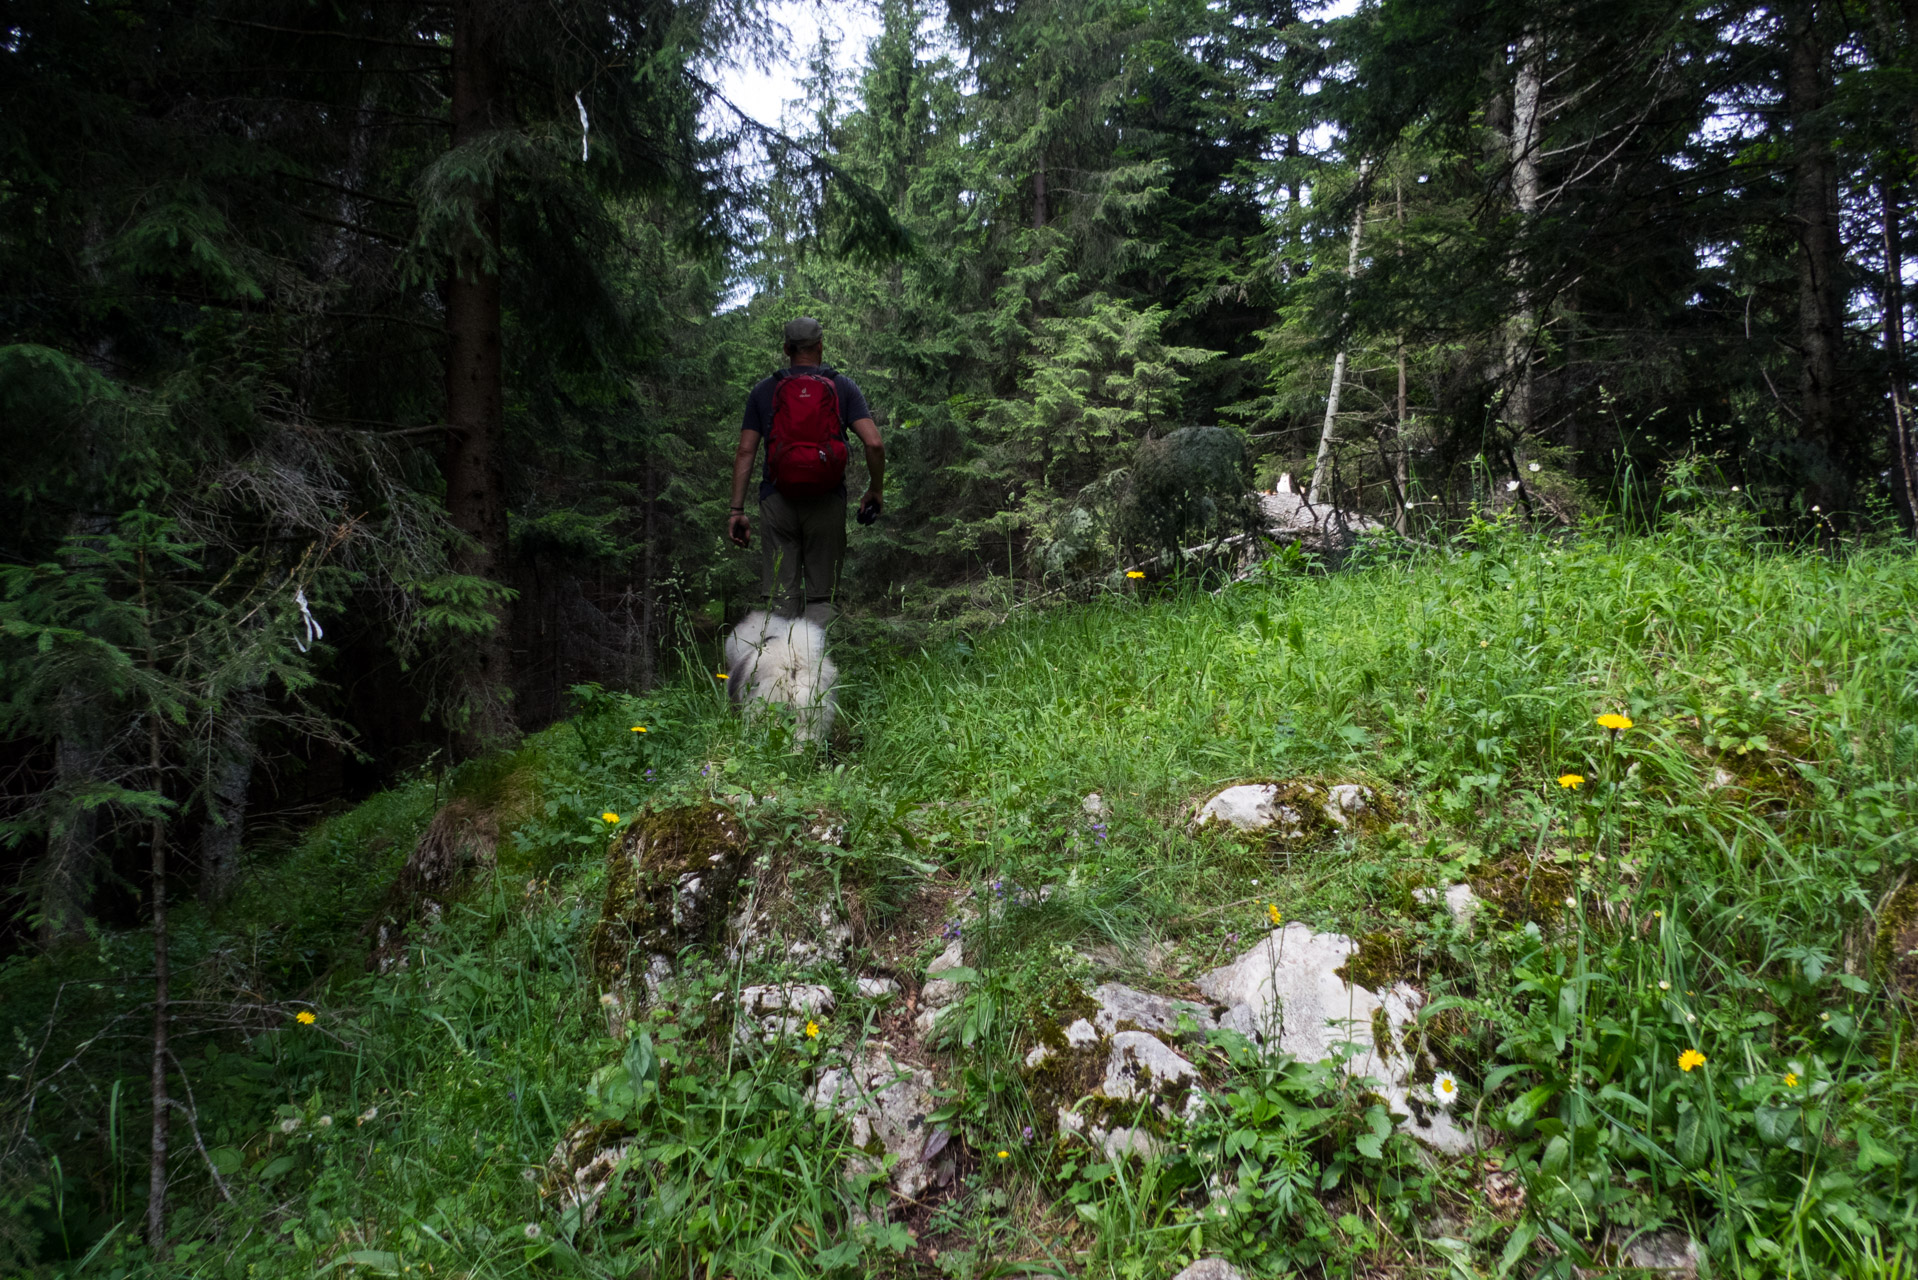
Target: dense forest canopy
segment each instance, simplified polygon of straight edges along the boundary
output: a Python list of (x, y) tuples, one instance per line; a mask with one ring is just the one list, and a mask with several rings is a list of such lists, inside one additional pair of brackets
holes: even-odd
[(1479, 511), (1548, 524), (1630, 509), (1674, 461), (1702, 462), (1784, 537), (1846, 538), (1911, 528), (1915, 501), (1906, 286), (1918, 139), (1918, 11), (1910, 4), (1499, 4), (1385, 0), (1330, 18), (1279, 0), (884, 0), (856, 71), (816, 47), (799, 126), (784, 134), (751, 122), (713, 89), (721, 67), (811, 45), (749, 0), (337, 4), (108, 0), (11, 4), (0, 37), (0, 419), (8, 463), (0, 518), (7, 812), (18, 924), (52, 941), (99, 913), (132, 921), (169, 831), (200, 894), (228, 892), (247, 809), (311, 802), (427, 761), (462, 758), (560, 715), (577, 683), (648, 687), (682, 638), (706, 638), (750, 593), (756, 563), (722, 542), (727, 463), (744, 389), (778, 362), (778, 325), (800, 313), (823, 320), (829, 361), (862, 381), (894, 456), (887, 519), (856, 541), (845, 599), (874, 617), (950, 625), (1099, 580), (1191, 530), (1139, 512), (1179, 428), (1227, 428), (1263, 490), (1280, 479), (1413, 538)]

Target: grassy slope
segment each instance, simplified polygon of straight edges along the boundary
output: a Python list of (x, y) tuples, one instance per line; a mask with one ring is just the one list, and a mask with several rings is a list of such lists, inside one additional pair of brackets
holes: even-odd
[[(643, 703), (610, 695), (507, 760), (468, 770), (456, 789), (509, 815), (499, 875), (417, 945), (403, 974), (359, 975), (357, 930), (432, 808), (430, 786), (395, 792), (315, 832), (221, 919), (189, 925), (194, 990), (207, 1000), (261, 992), (244, 1039), (218, 1017), (183, 1038), (207, 1146), (230, 1174), (226, 1204), (183, 1139), (180, 1274), (309, 1275), (330, 1262), (473, 1275), (674, 1273), (815, 1274), (825, 1245), (853, 1273), (987, 1274), (993, 1259), (1054, 1257), (1087, 1274), (1157, 1277), (1199, 1250), (1231, 1253), (1254, 1275), (1301, 1267), (1342, 1275), (1382, 1261), (1489, 1274), (1535, 1231), (1562, 1254), (1591, 1246), (1594, 1224), (1690, 1223), (1725, 1273), (1893, 1275), (1872, 1261), (1913, 1238), (1918, 1170), (1903, 1019), (1869, 968), (1873, 908), (1911, 859), (1918, 738), (1918, 565), (1890, 552), (1836, 559), (1761, 551), (1721, 514), (1653, 538), (1549, 542), (1487, 527), (1456, 552), (1358, 571), (1066, 609), (910, 657), (855, 654), (844, 664), (854, 753), (821, 772), (731, 719), (702, 671)], [(814, 1062), (867, 1031), (848, 1015), (817, 1042), (727, 1053), (708, 994), (753, 972), (710, 973), (650, 1024), (675, 1089), (636, 1109), (615, 1096), (624, 1069), (577, 960), (596, 909), (605, 810), (741, 789), (758, 793), (762, 838), (813, 804), (849, 815), (853, 850), (827, 863), (833, 882), (881, 925), (935, 864), (964, 881), (1060, 886), (987, 937), (967, 1018), (973, 1042), (941, 1059), (976, 1170), (937, 1214), (915, 1218), (919, 1241), (851, 1224), (842, 1132), (790, 1103)], [(1161, 984), (1202, 972), (1275, 911), (1360, 936), (1440, 998), (1432, 1048), (1482, 1114), (1507, 1128), (1506, 1173), (1430, 1165), (1396, 1138), (1376, 1145), (1363, 1091), (1218, 1053), (1214, 1117), (1147, 1169), (1094, 1165), (1051, 1143), (1012, 1066), (1079, 973), (1061, 943), (1162, 943)], [(64, 1080), (87, 1084), (44, 1103), (36, 1139), (63, 1156), (62, 1212), (32, 1207), (17, 1221), (98, 1246), (89, 1271), (144, 1264), (106, 1225), (137, 1211), (137, 1120), (109, 1119), (113, 1078), (137, 1118), (137, 1034)], [(1285, 858), (1182, 831), (1187, 805), (1228, 779), (1303, 776), (1368, 780), (1389, 798), (1389, 828)], [(584, 1225), (557, 1212), (534, 1173), (571, 1122), (590, 1114), (633, 1124), (658, 1157), (636, 1216)], [(99, 985), (95, 1021), (138, 1000), (139, 940), (104, 939), (96, 954), (12, 967), (0, 992), (9, 1024), (34, 1031), (59, 979)], [(1410, 891), (1467, 876), (1508, 902), (1509, 918), (1466, 942)], [(1217, 1217), (1195, 1217), (1207, 1181), (1235, 1173), (1239, 1190)], [(1094, 789), (1113, 802), (1109, 828), (1088, 830), (1078, 805)], [(1593, 721), (1615, 710), (1636, 722), (1615, 740)], [(319, 1014), (311, 1028), (289, 1021), (298, 996)]]

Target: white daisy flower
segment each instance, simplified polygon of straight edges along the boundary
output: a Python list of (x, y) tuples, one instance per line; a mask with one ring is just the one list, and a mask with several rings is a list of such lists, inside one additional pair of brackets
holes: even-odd
[(1442, 1071), (1436, 1074), (1431, 1087), (1432, 1094), (1440, 1108), (1448, 1108), (1457, 1101), (1459, 1094), (1459, 1087), (1457, 1079), (1452, 1073)]

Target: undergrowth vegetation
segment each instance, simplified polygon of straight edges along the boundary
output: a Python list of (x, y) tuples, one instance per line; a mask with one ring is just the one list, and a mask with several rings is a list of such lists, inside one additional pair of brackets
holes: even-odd
[[(1909, 1277), (1918, 1243), (1918, 1135), (1898, 900), (1918, 851), (1918, 567), (1899, 549), (1777, 549), (1725, 505), (1700, 505), (1652, 534), (1547, 537), (1481, 522), (1441, 549), (1374, 544), (1334, 575), (1285, 568), (1213, 591), (1171, 582), (907, 649), (844, 624), (841, 739), (829, 759), (797, 752), (776, 717), (741, 722), (701, 656), (648, 699), (582, 688), (578, 715), (505, 756), (378, 796), (262, 862), (232, 909), (181, 927), (180, 1119), (174, 1257), (152, 1260), (130, 1234), (140, 1210), (142, 936), (111, 935), (0, 971), (15, 1103), (8, 1108), (8, 1237), (19, 1264), (49, 1275), (1078, 1275), (1158, 1280), (1193, 1258), (1221, 1254), (1252, 1275), (1560, 1275), (1614, 1261), (1633, 1235), (1670, 1226), (1698, 1240), (1710, 1275)], [(1375, 1093), (1331, 1067), (1262, 1056), (1229, 1031), (1200, 1046), (1209, 1102), (1190, 1123), (1155, 1120), (1156, 1154), (1117, 1160), (1062, 1131), (1022, 1060), (1100, 970), (1167, 991), (1237, 954), (1281, 918), (1358, 937), (1366, 977), (1424, 990), (1425, 1081), (1447, 1072), (1485, 1145), (1464, 1159), (1435, 1158), (1393, 1128)], [(609, 1011), (586, 966), (610, 841), (649, 808), (717, 797), (743, 816), (763, 865), (808, 880), (860, 927), (844, 967), (689, 953), (683, 980), (649, 1007)], [(878, 966), (908, 979), (957, 932), (966, 940), (965, 1000), (924, 1048), (960, 1158), (953, 1187), (891, 1220), (843, 1122), (806, 1100), (817, 1071), (883, 1031), (852, 976)], [(455, 797), (501, 814), (498, 852), (469, 894), (406, 932), (402, 964), (371, 973), (363, 929), (429, 817)], [(1376, 821), (1279, 848), (1188, 829), (1193, 804), (1232, 780), (1360, 781), (1380, 796)], [(839, 1015), (769, 1039), (733, 1034), (736, 988), (800, 972), (839, 993)], [(566, 1207), (554, 1147), (596, 1128), (631, 1144), (613, 1190), (590, 1212)], [(1469, 932), (1420, 890), (1469, 882), (1484, 903)], [(821, 811), (844, 823), (843, 839), (820, 841), (807, 825)]]

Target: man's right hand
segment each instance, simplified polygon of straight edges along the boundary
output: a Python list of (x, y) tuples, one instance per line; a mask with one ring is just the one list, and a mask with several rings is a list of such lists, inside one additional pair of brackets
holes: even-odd
[(730, 540), (735, 545), (743, 548), (749, 545), (751, 534), (751, 522), (744, 513), (736, 512), (729, 515), (728, 530)]

